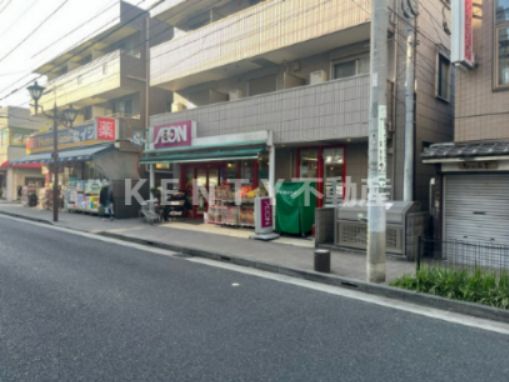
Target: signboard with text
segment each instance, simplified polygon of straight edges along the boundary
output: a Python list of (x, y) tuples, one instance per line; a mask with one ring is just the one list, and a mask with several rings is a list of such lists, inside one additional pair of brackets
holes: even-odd
[(475, 63), (473, 24), (473, 0), (452, 0), (451, 4), (452, 18), (451, 62), (461, 64), (471, 68)]
[(196, 125), (194, 121), (186, 120), (167, 124), (154, 126), (152, 133), (152, 141), (153, 147), (157, 149), (187, 146), (191, 146), (195, 135)]
[(273, 209), (272, 202), (270, 197), (257, 197), (255, 200), (255, 234), (269, 234), (273, 232)]
[[(97, 119), (69, 128), (60, 128), (58, 131), (58, 141), (59, 149), (74, 148), (74, 147), (87, 146), (108, 141), (113, 142), (118, 138), (118, 124), (116, 119), (110, 118), (95, 118)], [(50, 132), (32, 135), (27, 140), (26, 147), (27, 153), (48, 152), (52, 150), (53, 146), (53, 134), (50, 130)]]

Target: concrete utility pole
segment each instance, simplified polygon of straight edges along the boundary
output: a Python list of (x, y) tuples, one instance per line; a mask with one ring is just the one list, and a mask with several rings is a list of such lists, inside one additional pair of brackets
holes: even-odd
[(387, 85), (387, 55), (388, 7), (387, 0), (372, 1), (370, 68), (371, 90), (370, 95), (368, 157), (368, 216), (367, 239), (367, 281), (380, 283), (384, 282), (386, 277), (386, 214), (385, 207), (387, 183), (386, 166), (387, 154), (386, 129), (387, 107), (386, 91)]
[(406, 33), (407, 37), (406, 42), (406, 66), (405, 89), (405, 140), (404, 171), (404, 179), (403, 200), (410, 202), (414, 199), (413, 191), (414, 177), (415, 143), (414, 115), (415, 111), (414, 95), (415, 91), (415, 69), (414, 65), (415, 39), (415, 32), (414, 23), (417, 12), (417, 2), (409, 2), (405, 4), (408, 0), (402, 0), (403, 3), (404, 15), (407, 21)]
[(53, 161), (52, 165), (54, 179), (53, 180), (52, 198), (53, 200), (53, 222), (58, 222), (59, 216), (59, 164), (58, 141), (58, 114), (56, 102), (55, 101), (53, 111), (53, 148), (52, 157)]

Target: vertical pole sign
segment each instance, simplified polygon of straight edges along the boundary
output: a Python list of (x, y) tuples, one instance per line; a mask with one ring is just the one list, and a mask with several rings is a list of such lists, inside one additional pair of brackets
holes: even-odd
[(473, 0), (452, 0), (451, 4), (452, 18), (451, 56), (451, 61), (456, 64), (460, 64), (472, 69), (475, 64), (474, 44), (473, 35)]

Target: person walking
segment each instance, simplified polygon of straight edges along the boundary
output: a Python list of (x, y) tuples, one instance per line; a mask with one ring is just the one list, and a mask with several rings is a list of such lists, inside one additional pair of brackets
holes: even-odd
[(108, 183), (107, 183), (101, 188), (100, 195), (100, 203), (103, 208), (104, 212), (104, 215), (107, 216), (112, 222), (114, 219), (114, 198), (112, 186)]

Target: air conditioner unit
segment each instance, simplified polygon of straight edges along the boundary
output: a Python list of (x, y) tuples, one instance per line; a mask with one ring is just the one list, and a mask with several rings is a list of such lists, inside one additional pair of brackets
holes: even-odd
[(327, 81), (329, 79), (325, 70), (319, 70), (317, 71), (311, 72), (309, 76), (309, 84), (312, 85), (319, 84)]

